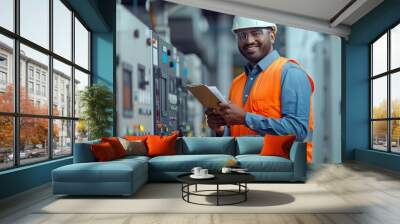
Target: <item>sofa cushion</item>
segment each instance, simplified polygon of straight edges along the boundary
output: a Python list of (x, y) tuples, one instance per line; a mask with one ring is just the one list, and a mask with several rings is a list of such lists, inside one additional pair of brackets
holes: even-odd
[[(151, 158), (146, 156), (145, 156), (129, 155), (131, 156), (126, 156), (126, 157), (115, 160), (112, 162), (125, 162), (129, 163), (136, 160), (146, 162)], [(133, 163), (135, 163), (134, 161)]]
[(211, 154), (219, 154), (234, 155), (235, 151), (235, 145), (234, 138), (230, 137), (182, 137), (179, 142), (178, 149), (179, 149), (178, 154), (192, 155)]
[(91, 145), (91, 149), (96, 159), (96, 161), (100, 161), (101, 162), (113, 160), (119, 158), (116, 154), (116, 153), (112, 146), (109, 142), (104, 142), (97, 144), (93, 144)]
[(253, 154), (258, 154), (260, 153), (263, 146), (264, 137), (258, 137), (254, 136), (252, 137), (246, 136), (248, 137), (236, 137), (236, 143), (237, 141), (236, 148), (236, 155)]
[(126, 156), (127, 154), (123, 146), (117, 137), (104, 137), (100, 140), (103, 142), (108, 142), (112, 147), (114, 151), (117, 158), (121, 158)]
[(176, 154), (176, 141), (178, 136), (178, 132), (174, 132), (172, 135), (168, 136), (160, 136), (156, 135), (148, 136), (146, 142), (148, 150), (148, 156), (155, 157), (153, 156), (174, 155)]
[(172, 171), (177, 172), (190, 172), (193, 167), (202, 167), (214, 172), (218, 171), (226, 164), (229, 159), (236, 159), (230, 155), (221, 155), (213, 154), (211, 155), (185, 155), (163, 156), (155, 157), (149, 160), (149, 170), (154, 172), (155, 171), (159, 171), (168, 172)]
[(248, 155), (239, 155), (235, 157), (238, 161), (241, 168), (247, 168), (249, 172), (292, 172), (293, 170), (293, 163), (289, 160), (281, 157), (273, 156)]
[(269, 135), (265, 135), (264, 140), (264, 144), (262, 149), (260, 153), (260, 155), (265, 156), (278, 156), (283, 157), (287, 159), (289, 159), (290, 151), (292, 145), (296, 138), (296, 136), (294, 135), (281, 136)]
[[(80, 163), (72, 164), (57, 168), (52, 172), (53, 176), (53, 181), (62, 182), (128, 182), (132, 181), (133, 173), (143, 172), (147, 172), (147, 164), (145, 161), (138, 159), (121, 159), (123, 160), (118, 160), (106, 162), (102, 162)], [(147, 176), (147, 173), (142, 173)]]
[(145, 142), (144, 142), (140, 140), (127, 140), (123, 138), (118, 138), (122, 145), (123, 145), (125, 152), (126, 150), (126, 155), (138, 155), (143, 156), (147, 155), (147, 150)]
[(91, 162), (95, 162), (96, 160), (92, 151), (91, 150), (91, 145), (94, 144), (98, 144), (101, 142), (98, 138), (98, 140), (89, 141), (85, 142), (75, 143), (74, 147), (73, 160), (74, 163), (80, 163)]

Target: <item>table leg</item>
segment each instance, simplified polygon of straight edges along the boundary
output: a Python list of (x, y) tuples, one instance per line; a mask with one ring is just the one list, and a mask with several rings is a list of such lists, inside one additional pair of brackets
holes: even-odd
[(219, 206), (219, 184), (217, 184), (217, 206)]
[(187, 201), (190, 202), (189, 200), (190, 190), (190, 184), (188, 184), (187, 187), (187, 192), (188, 190), (187, 197)]
[(247, 181), (245, 184), (245, 201), (247, 201), (247, 191), (248, 193), (247, 185)]

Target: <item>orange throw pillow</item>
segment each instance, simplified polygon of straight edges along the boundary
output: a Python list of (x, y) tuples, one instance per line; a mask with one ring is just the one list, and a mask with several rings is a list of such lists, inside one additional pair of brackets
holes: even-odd
[(176, 140), (179, 134), (175, 133), (173, 135), (169, 136), (148, 136), (147, 140), (146, 141), (148, 149), (148, 156), (155, 157), (155, 156), (168, 155), (175, 155), (176, 153)]
[(120, 142), (117, 137), (104, 137), (100, 140), (103, 142), (109, 142), (112, 147), (114, 151), (117, 158), (125, 157), (126, 155), (126, 151), (123, 146)]
[(98, 144), (93, 144), (91, 145), (91, 149), (97, 161), (103, 162), (104, 161), (109, 161), (117, 158), (117, 157), (113, 148), (111, 144), (107, 142), (103, 142)]
[(283, 157), (289, 159), (290, 155), (290, 149), (292, 145), (296, 138), (296, 136), (292, 135), (285, 136), (265, 135), (264, 140), (264, 144), (262, 149), (260, 153), (260, 155), (265, 156), (278, 156)]

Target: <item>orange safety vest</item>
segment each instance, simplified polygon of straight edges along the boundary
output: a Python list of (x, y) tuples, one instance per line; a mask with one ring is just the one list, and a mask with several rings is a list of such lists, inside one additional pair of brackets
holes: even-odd
[[(283, 67), (288, 61), (299, 64), (297, 61), (283, 57), (279, 57), (264, 71), (259, 74), (252, 88), (244, 106), (242, 100), (244, 88), (247, 80), (247, 76), (244, 72), (238, 76), (233, 80), (230, 88), (229, 97), (230, 101), (239, 106), (247, 112), (253, 113), (276, 119), (282, 118), (281, 105), (281, 76)], [(257, 133), (244, 125), (231, 125), (230, 128), (231, 136), (238, 137), (236, 136), (251, 135), (257, 135)], [(312, 162), (312, 144), (311, 140), (307, 144), (307, 161)], [(313, 130), (312, 100), (310, 100), (309, 130)], [(311, 87), (312, 93), (314, 92), (314, 84), (313, 80), (309, 74), (307, 74)]]

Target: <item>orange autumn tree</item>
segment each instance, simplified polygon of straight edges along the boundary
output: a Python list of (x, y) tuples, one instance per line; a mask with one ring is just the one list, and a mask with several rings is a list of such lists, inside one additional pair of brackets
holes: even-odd
[[(43, 118), (21, 117), (20, 122), (20, 148), (24, 149), (26, 145), (33, 145), (42, 144), (43, 146), (47, 143), (48, 135), (48, 118)], [(29, 98), (29, 96), (25, 88), (21, 86), (20, 91), (20, 107), (21, 113), (26, 114), (35, 114), (46, 115), (48, 109), (46, 104), (35, 105)], [(13, 122), (11, 116), (0, 116), (0, 124), (2, 128), (0, 130), (0, 146), (8, 148), (13, 146)], [(13, 112), (14, 101), (13, 92), (13, 85), (8, 85), (5, 93), (0, 94), (0, 105), (1, 111), (8, 112)], [(57, 138), (59, 134), (59, 128), (54, 124), (53, 133), (53, 138)], [(56, 110), (55, 113), (59, 113)]]
[[(0, 116), (0, 146), (3, 148), (12, 148), (13, 144), (13, 121), (12, 117), (8, 116)], [(6, 92), (2, 93), (0, 93), (0, 111), (5, 112), (13, 112), (14, 103), (13, 90), (13, 86), (9, 84), (6, 88)]]
[[(387, 135), (387, 122), (374, 122), (373, 128), (374, 138), (385, 139)], [(383, 99), (377, 106), (373, 107), (373, 118), (387, 118), (388, 115), (387, 110), (387, 101)], [(393, 120), (391, 124), (391, 134), (392, 142), (395, 142), (399, 141), (400, 137), (400, 122), (397, 120)], [(391, 103), (391, 117), (396, 117), (396, 118), (400, 117), (400, 100), (398, 99), (393, 99)]]

